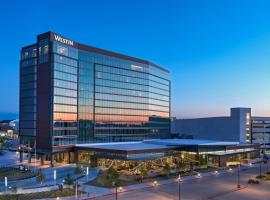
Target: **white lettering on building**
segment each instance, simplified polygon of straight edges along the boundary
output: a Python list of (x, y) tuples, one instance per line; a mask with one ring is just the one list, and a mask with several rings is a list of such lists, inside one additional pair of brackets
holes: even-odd
[(55, 41), (56, 41), (66, 44), (73, 46), (73, 41), (68, 39), (66, 39), (58, 35), (54, 35), (54, 37)]

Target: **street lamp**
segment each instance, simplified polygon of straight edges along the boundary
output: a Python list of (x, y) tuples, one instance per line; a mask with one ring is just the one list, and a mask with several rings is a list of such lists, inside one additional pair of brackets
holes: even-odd
[[(118, 198), (118, 184), (115, 182), (112, 183), (115, 188), (115, 196), (116, 194), (115, 199), (117, 200)], [(122, 191), (122, 188), (121, 189)]]
[(86, 172), (87, 180), (88, 182), (89, 169), (88, 165), (86, 168)]
[(154, 187), (156, 187), (158, 183), (156, 182), (158, 181), (154, 181), (153, 184)]
[(8, 182), (7, 177), (5, 177), (5, 188), (7, 192)]
[(75, 199), (77, 199), (78, 195), (78, 180), (76, 180), (75, 185)]
[(238, 165), (238, 182), (237, 187), (240, 188), (240, 162)]
[(122, 187), (119, 187), (119, 191), (122, 192)]
[(178, 199), (181, 200), (181, 183), (182, 181), (180, 173), (179, 176), (177, 180), (178, 184)]
[(262, 175), (262, 162), (260, 162), (260, 178)]
[(56, 185), (57, 173), (57, 171), (55, 170), (53, 171), (54, 185)]

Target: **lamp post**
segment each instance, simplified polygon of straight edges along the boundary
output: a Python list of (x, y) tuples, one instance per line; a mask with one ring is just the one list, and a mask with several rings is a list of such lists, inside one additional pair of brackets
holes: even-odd
[(7, 177), (5, 177), (5, 188), (7, 192), (8, 182)]
[(238, 165), (238, 181), (237, 188), (240, 188), (240, 162)]
[(180, 173), (179, 176), (177, 180), (178, 182), (178, 199), (181, 200), (181, 183), (182, 181)]
[(117, 200), (118, 198), (118, 186), (116, 182), (112, 182), (112, 184), (115, 188), (115, 196), (116, 194), (115, 199)]
[(88, 165), (86, 168), (86, 172), (87, 180), (88, 182), (89, 169)]
[(268, 174), (268, 162), (267, 160), (266, 167), (267, 165), (267, 169), (266, 173)]
[(56, 185), (57, 173), (57, 171), (55, 170), (53, 171), (54, 185)]
[(260, 162), (260, 178), (262, 175), (262, 162)]
[(77, 199), (78, 195), (78, 180), (76, 180), (75, 185), (75, 199)]

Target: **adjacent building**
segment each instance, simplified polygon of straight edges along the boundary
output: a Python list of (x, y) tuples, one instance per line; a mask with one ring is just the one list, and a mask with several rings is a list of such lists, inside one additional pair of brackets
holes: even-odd
[(23, 47), (21, 51), (20, 72), (20, 141), (22, 145), (37, 149), (38, 154), (47, 154), (68, 151), (76, 144), (108, 142), (140, 141), (145, 139), (164, 138), (170, 138), (170, 84), (169, 71), (157, 65), (145, 60), (78, 43), (52, 32), (47, 32), (37, 36), (36, 43)]
[(260, 144), (261, 146), (261, 148), (268, 150), (270, 149), (270, 117), (252, 117), (251, 120), (251, 142), (255, 144)]
[(188, 135), (195, 139), (206, 139), (228, 141), (234, 141), (242, 143), (248, 143), (261, 144), (261, 148), (269, 148), (270, 142), (270, 117), (260, 117), (252, 116), (251, 112), (251, 108), (231, 108), (230, 116), (218, 117), (195, 118), (193, 119), (177, 119), (173, 120), (172, 125), (172, 132), (178, 134), (181, 138), (181, 135)]
[(195, 139), (203, 139), (223, 141), (234, 141), (244, 143), (251, 143), (251, 136), (250, 132), (251, 126), (251, 108), (231, 108), (230, 116), (218, 117), (197, 118), (191, 119), (177, 119), (173, 120), (172, 125), (172, 132), (181, 135), (183, 134), (192, 136)]

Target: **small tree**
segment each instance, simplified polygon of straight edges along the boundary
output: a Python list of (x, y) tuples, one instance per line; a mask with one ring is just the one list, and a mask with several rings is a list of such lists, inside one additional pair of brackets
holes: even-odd
[(0, 151), (2, 155), (3, 151), (2, 153), (4, 146), (5, 148), (6, 141), (7, 140), (3, 137), (0, 137)]
[(163, 165), (163, 170), (166, 174), (168, 177), (171, 171), (171, 168), (169, 164), (167, 163), (166, 162), (164, 166)]
[(117, 170), (112, 167), (110, 167), (107, 172), (107, 178), (111, 180), (111, 181), (115, 181), (119, 178), (119, 174)]
[(59, 191), (62, 192), (63, 190), (63, 184), (59, 184), (58, 187)]
[(149, 171), (147, 167), (142, 167), (139, 169), (140, 173), (140, 178), (142, 184), (144, 178), (147, 176), (148, 172)]
[(74, 181), (68, 173), (64, 180), (64, 184), (68, 185), (72, 185)]
[(37, 176), (37, 181), (38, 183), (43, 184), (44, 183), (46, 179), (44, 174), (42, 170), (40, 169)]
[(14, 187), (12, 187), (11, 190), (14, 194), (16, 194), (18, 189), (16, 186)]

